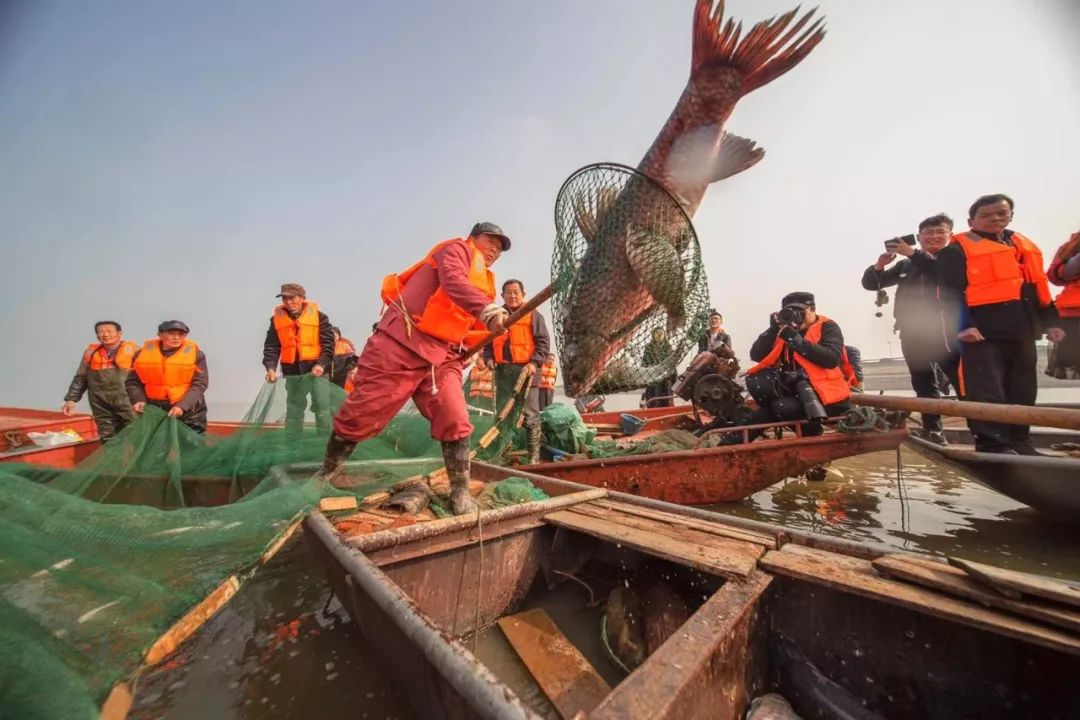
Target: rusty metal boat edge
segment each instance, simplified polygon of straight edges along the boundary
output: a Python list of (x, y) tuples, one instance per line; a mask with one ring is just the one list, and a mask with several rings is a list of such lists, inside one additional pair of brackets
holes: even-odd
[[(856, 701), (895, 718), (1010, 717), (1018, 710), (1042, 717), (1068, 717), (1075, 709), (1074, 679), (1080, 668), (1080, 634), (878, 574), (869, 562), (893, 551), (882, 546), (842, 541), (632, 496), (476, 462), (473, 475), (488, 482), (512, 475), (527, 477), (554, 498), (505, 517), (486, 520), (479, 529), (468, 518), (439, 521), (444, 529), (421, 533), (416, 525), (353, 538), (344, 537), (325, 514), (314, 512), (305, 521), (305, 539), (327, 571), (332, 587), (364, 638), (423, 718), (530, 718), (539, 717), (481, 663), (462, 642), (478, 626), (483, 629), (515, 608), (540, 574), (567, 557), (638, 554), (708, 579), (708, 596), (674, 635), (595, 706), (582, 708), (575, 718), (740, 718), (750, 698), (778, 689), (794, 702)], [(653, 545), (651, 539), (676, 538), (665, 527), (687, 536), (709, 533), (735, 557), (757, 557), (757, 562), (707, 571), (678, 560), (670, 542)], [(626, 519), (619, 541), (605, 535), (604, 517)]]

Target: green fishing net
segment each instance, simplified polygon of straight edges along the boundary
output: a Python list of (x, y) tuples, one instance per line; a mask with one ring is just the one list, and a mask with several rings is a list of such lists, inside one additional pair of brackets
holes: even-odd
[[(258, 567), (262, 557), (324, 497), (353, 494), (360, 498), (392, 488), (395, 483), (434, 472), (443, 466), (440, 443), (431, 439), (429, 423), (410, 407), (397, 416), (379, 436), (359, 445), (347, 465), (348, 489), (332, 488), (312, 478), (323, 457), (329, 431), (323, 411), (334, 412), (345, 396), (324, 378), (304, 377), (265, 386), (242, 422), (201, 436), (154, 407), (75, 469), (63, 470), (0, 462), (0, 716), (24, 718), (95, 718), (114, 684), (131, 678), (159, 636), (221, 584), (241, 581)], [(478, 459), (498, 460), (508, 447), (524, 406), (519, 375), (511, 368), (496, 372), (496, 385), (503, 404), (498, 413), (470, 413), (476, 429), (471, 440)], [(490, 490), (483, 502), (490, 506), (535, 500), (537, 491), (518, 482)]]
[(709, 309), (708, 286), (696, 232), (679, 202), (658, 183), (629, 167), (605, 163), (583, 167), (566, 181), (556, 200), (555, 217), (557, 235), (551, 270), (553, 290), (551, 306), (563, 380), (569, 396), (634, 390), (677, 375), (676, 366), (693, 350), (706, 327)]

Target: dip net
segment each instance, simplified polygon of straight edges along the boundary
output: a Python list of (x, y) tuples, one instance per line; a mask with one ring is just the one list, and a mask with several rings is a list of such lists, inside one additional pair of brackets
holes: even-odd
[[(295, 532), (301, 519), (324, 498), (354, 495), (362, 508), (386, 498), (397, 484), (430, 479), (433, 486), (443, 464), (440, 444), (430, 438), (430, 424), (415, 411), (405, 410), (377, 437), (359, 445), (347, 465), (348, 489), (333, 488), (311, 477), (321, 463), (328, 438), (324, 423), (306, 422), (286, 428), (287, 395), (328, 398), (333, 411), (344, 400), (344, 392), (321, 378), (305, 377), (264, 387), (242, 423), (214, 431), (232, 434), (201, 436), (153, 407), (109, 443), (70, 471), (0, 462), (0, 716), (24, 718), (96, 718), (118, 683), (131, 684), (140, 667), (162, 661), (183, 638), (184, 615), (225, 600)], [(497, 461), (510, 445), (522, 415), (524, 386), (514, 368), (499, 368), (493, 381), (500, 407), (471, 414), (476, 458)], [(534, 499), (541, 493), (523, 480), (517, 480), (478, 498), (489, 507)], [(432, 510), (445, 512), (437, 500)]]
[(567, 179), (559, 193), (555, 206), (556, 241), (551, 270), (553, 292), (551, 301), (554, 327), (563, 379), (571, 398), (587, 393), (608, 393), (638, 389), (677, 376), (677, 365), (693, 350), (706, 327), (709, 304), (707, 280), (696, 231), (679, 202), (660, 184), (632, 168), (604, 162), (584, 167)]

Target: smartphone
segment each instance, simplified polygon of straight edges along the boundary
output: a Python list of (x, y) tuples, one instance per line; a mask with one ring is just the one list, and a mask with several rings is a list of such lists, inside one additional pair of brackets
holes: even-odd
[(917, 239), (915, 235), (907, 235), (899, 238), (900, 239), (895, 238), (885, 241), (884, 245), (887, 250), (891, 252), (895, 251), (895, 247), (900, 240), (910, 246), (916, 245)]

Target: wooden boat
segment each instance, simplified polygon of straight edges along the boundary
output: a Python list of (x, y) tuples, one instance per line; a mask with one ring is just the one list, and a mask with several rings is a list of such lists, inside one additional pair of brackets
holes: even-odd
[[(738, 501), (783, 479), (800, 475), (811, 469), (837, 459), (869, 452), (895, 449), (907, 436), (907, 431), (902, 429), (885, 432), (849, 433), (829, 431), (818, 437), (802, 437), (800, 423), (796, 434), (780, 439), (760, 439), (750, 443), (701, 449), (538, 464), (524, 467), (526, 471), (672, 503), (694, 505)], [(788, 427), (790, 423), (775, 423), (734, 429), (739, 431)], [(647, 438), (650, 433), (642, 432), (633, 438)]]
[[(460, 518), (415, 521), (381, 512), (349, 510), (345, 515), (315, 512), (306, 519), (304, 537), (327, 571), (332, 588), (362, 634), (422, 718), (740, 718), (752, 698), (770, 692), (781, 692), (805, 718), (828, 706), (837, 718), (1075, 717), (1075, 677), (1080, 668), (1080, 614), (1075, 606), (999, 595), (961, 570), (920, 557), (892, 554), (880, 547), (840, 541), (528, 474), (551, 498)], [(598, 610), (588, 606), (647, 567), (669, 579), (689, 604), (688, 617), (630, 674), (605, 665)], [(508, 469), (477, 463), (473, 475), (493, 481), (511, 474)], [(576, 598), (576, 604), (544, 605), (548, 592)]]
[(975, 452), (973, 445), (955, 443), (943, 447), (913, 435), (906, 441), (909, 447), (931, 460), (944, 462), (960, 469), (991, 489), (1042, 512), (1075, 521), (1080, 521), (1080, 459), (1048, 449), (1049, 442), (1038, 440), (1040, 433), (1033, 433), (1033, 437), (1047, 456), (1006, 455)]

